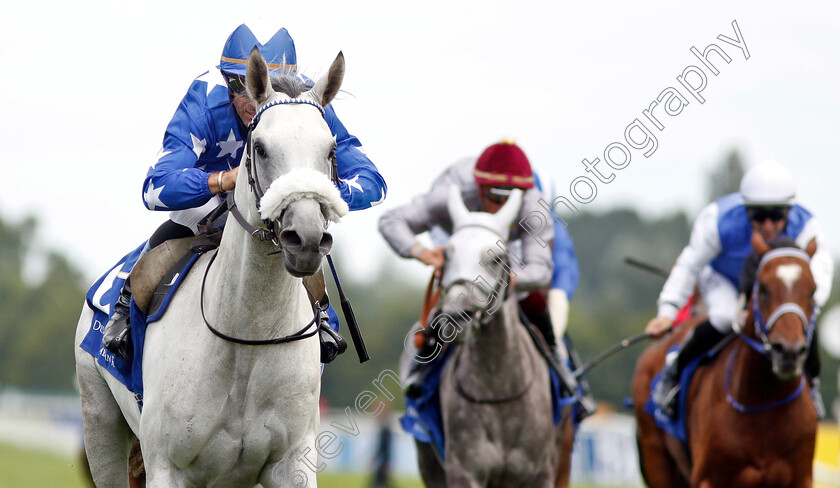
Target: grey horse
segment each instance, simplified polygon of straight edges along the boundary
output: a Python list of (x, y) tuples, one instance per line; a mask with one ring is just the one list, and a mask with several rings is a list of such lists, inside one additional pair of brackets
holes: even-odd
[(440, 385), (440, 403), (445, 439), (445, 460), (441, 460), (430, 444), (417, 442), (420, 471), (427, 487), (506, 487), (548, 488), (554, 486), (560, 454), (560, 430), (553, 422), (550, 380), (547, 366), (519, 319), (515, 293), (505, 291), (510, 287), (508, 257), (498, 242), (507, 243), (509, 229), (518, 213), (522, 195), (517, 189), (497, 214), (467, 211), (457, 187), (450, 190), (448, 205), (454, 231), (445, 248), (447, 261), (444, 269), (442, 315), (436, 319), (444, 336), (458, 335), (459, 346), (442, 370)]
[[(316, 485), (315, 473), (308, 468), (319, 429), (320, 368), (318, 339), (311, 327), (318, 323), (300, 277), (316, 273), (333, 241), (325, 226), (348, 212), (329, 176), (335, 141), (323, 117), (323, 109), (337, 93), (345, 71), (342, 54), (310, 91), (299, 93), (276, 92), (270, 83), (267, 65), (255, 47), (247, 63), (248, 92), (258, 106), (247, 152), (235, 187), (236, 219), (229, 219), (217, 253), (200, 257), (172, 300), (165, 315), (148, 329), (143, 356), (144, 399), (142, 416), (130, 391), (104, 371), (92, 356), (78, 347), (91, 325), (91, 308), (83, 308), (76, 335), (76, 365), (82, 400), (85, 445), (94, 480), (101, 487), (128, 487), (128, 450), (134, 437), (138, 437), (144, 454), (148, 487), (252, 487), (258, 483), (267, 488)], [(275, 241), (254, 238), (265, 225), (282, 229)], [(241, 342), (284, 341), (273, 345), (248, 345)]]

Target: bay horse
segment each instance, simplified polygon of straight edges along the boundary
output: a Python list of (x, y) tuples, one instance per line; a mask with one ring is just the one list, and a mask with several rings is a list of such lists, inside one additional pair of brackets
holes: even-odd
[(237, 182), (233, 196), (235, 204), (218, 249), (201, 256), (184, 279), (163, 317), (147, 329), (142, 366), (144, 382), (142, 415), (133, 394), (98, 365), (94, 357), (78, 347), (91, 325), (92, 310), (84, 306), (76, 333), (76, 363), (82, 403), (85, 445), (96, 486), (128, 487), (128, 450), (135, 436), (140, 439), (148, 487), (265, 487), (316, 486), (315, 473), (306, 466), (313, 464), (319, 425), (320, 364), (317, 311), (312, 308), (301, 278), (316, 273), (333, 242), (326, 225), (347, 213), (347, 208), (330, 178), (336, 142), (322, 114), (337, 92), (344, 76), (344, 58), (340, 52), (328, 71), (308, 92), (290, 76), (271, 81), (265, 60), (255, 48), (247, 61), (247, 89), (257, 108)]
[(809, 265), (817, 244), (812, 240), (804, 251), (795, 247), (771, 248), (757, 233), (751, 238), (755, 255), (760, 259), (743, 326), (736, 321), (734, 329), (738, 334), (704, 365), (698, 368), (690, 383), (685, 404), (686, 445), (658, 428), (652, 416), (644, 411), (650, 392), (651, 381), (663, 366), (667, 349), (683, 340), (689, 330), (703, 321), (704, 317), (694, 318), (669, 337), (647, 347), (638, 361), (632, 388), (632, 395), (638, 428), (637, 437), (642, 474), (650, 488), (811, 488), (817, 420), (803, 368), (812, 340), (817, 311), (813, 297), (816, 286)]
[(522, 198), (522, 192), (516, 189), (498, 213), (471, 212), (464, 206), (459, 188), (452, 186), (449, 193), (448, 208), (453, 225), (452, 235), (444, 248), (446, 259), (443, 271), (441, 313), (436, 320), (442, 337), (457, 337), (458, 345), (441, 370), (440, 389), (440, 405), (444, 436), (444, 459), (440, 459), (430, 443), (416, 442), (421, 475), (427, 487), (456, 487), (460, 488), (509, 487), (554, 488), (559, 458), (559, 428), (554, 425), (548, 367), (519, 318), (517, 299), (510, 289), (509, 257), (498, 242), (507, 243), (510, 228), (518, 214)]

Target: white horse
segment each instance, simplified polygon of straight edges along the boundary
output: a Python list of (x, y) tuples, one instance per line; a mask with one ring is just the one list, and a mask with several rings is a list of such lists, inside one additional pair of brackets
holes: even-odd
[[(143, 361), (144, 394), (142, 416), (131, 392), (96, 364), (95, 358), (78, 347), (91, 325), (92, 310), (84, 307), (76, 333), (76, 363), (82, 399), (85, 446), (96, 485), (107, 488), (128, 486), (127, 454), (134, 435), (140, 439), (149, 487), (251, 487), (259, 483), (266, 487), (315, 486), (315, 441), (319, 426), (318, 402), (320, 391), (319, 342), (316, 329), (318, 322), (300, 277), (315, 274), (333, 241), (325, 226), (348, 212), (329, 176), (336, 142), (323, 117), (323, 109), (335, 96), (343, 79), (344, 61), (341, 53), (309, 92), (275, 92), (265, 62), (255, 49), (249, 57), (246, 76), (249, 93), (258, 108), (242, 163), (249, 171), (239, 171), (235, 193), (236, 206), (245, 224), (229, 218), (218, 252), (202, 256), (183, 281), (164, 316), (147, 330)], [(275, 345), (242, 345), (212, 334), (208, 326), (237, 339), (257, 341), (288, 337), (309, 325), (303, 339)], [(271, 240), (259, 241), (244, 227), (258, 228), (275, 227), (282, 254), (270, 254), (278, 249)], [(272, 182), (267, 191), (259, 182)]]

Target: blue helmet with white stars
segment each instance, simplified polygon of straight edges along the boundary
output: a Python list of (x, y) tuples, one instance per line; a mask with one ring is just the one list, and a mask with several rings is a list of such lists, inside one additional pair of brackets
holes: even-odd
[(281, 27), (265, 44), (261, 44), (246, 25), (242, 24), (234, 30), (225, 43), (221, 57), (220, 64), (217, 68), (224, 72), (242, 76), (246, 76), (246, 62), (251, 51), (255, 45), (266, 61), (272, 74), (281, 74), (275, 71), (287, 72), (296, 70), (296, 52), (294, 42), (286, 29)]

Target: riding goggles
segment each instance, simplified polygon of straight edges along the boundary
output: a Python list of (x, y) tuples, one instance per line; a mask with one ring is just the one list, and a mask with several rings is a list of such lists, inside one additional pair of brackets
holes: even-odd
[(780, 206), (757, 206), (755, 207), (748, 207), (747, 210), (750, 220), (761, 223), (768, 219), (774, 222), (778, 222), (783, 220), (786, 218), (788, 211), (788, 207)]
[(245, 89), (245, 76), (239, 75), (223, 72), (226, 82), (229, 88), (233, 91), (237, 93), (242, 93)]
[(516, 188), (508, 187), (490, 187), (485, 193), (485, 198), (491, 202), (495, 204), (502, 205), (506, 203), (512, 192)]

